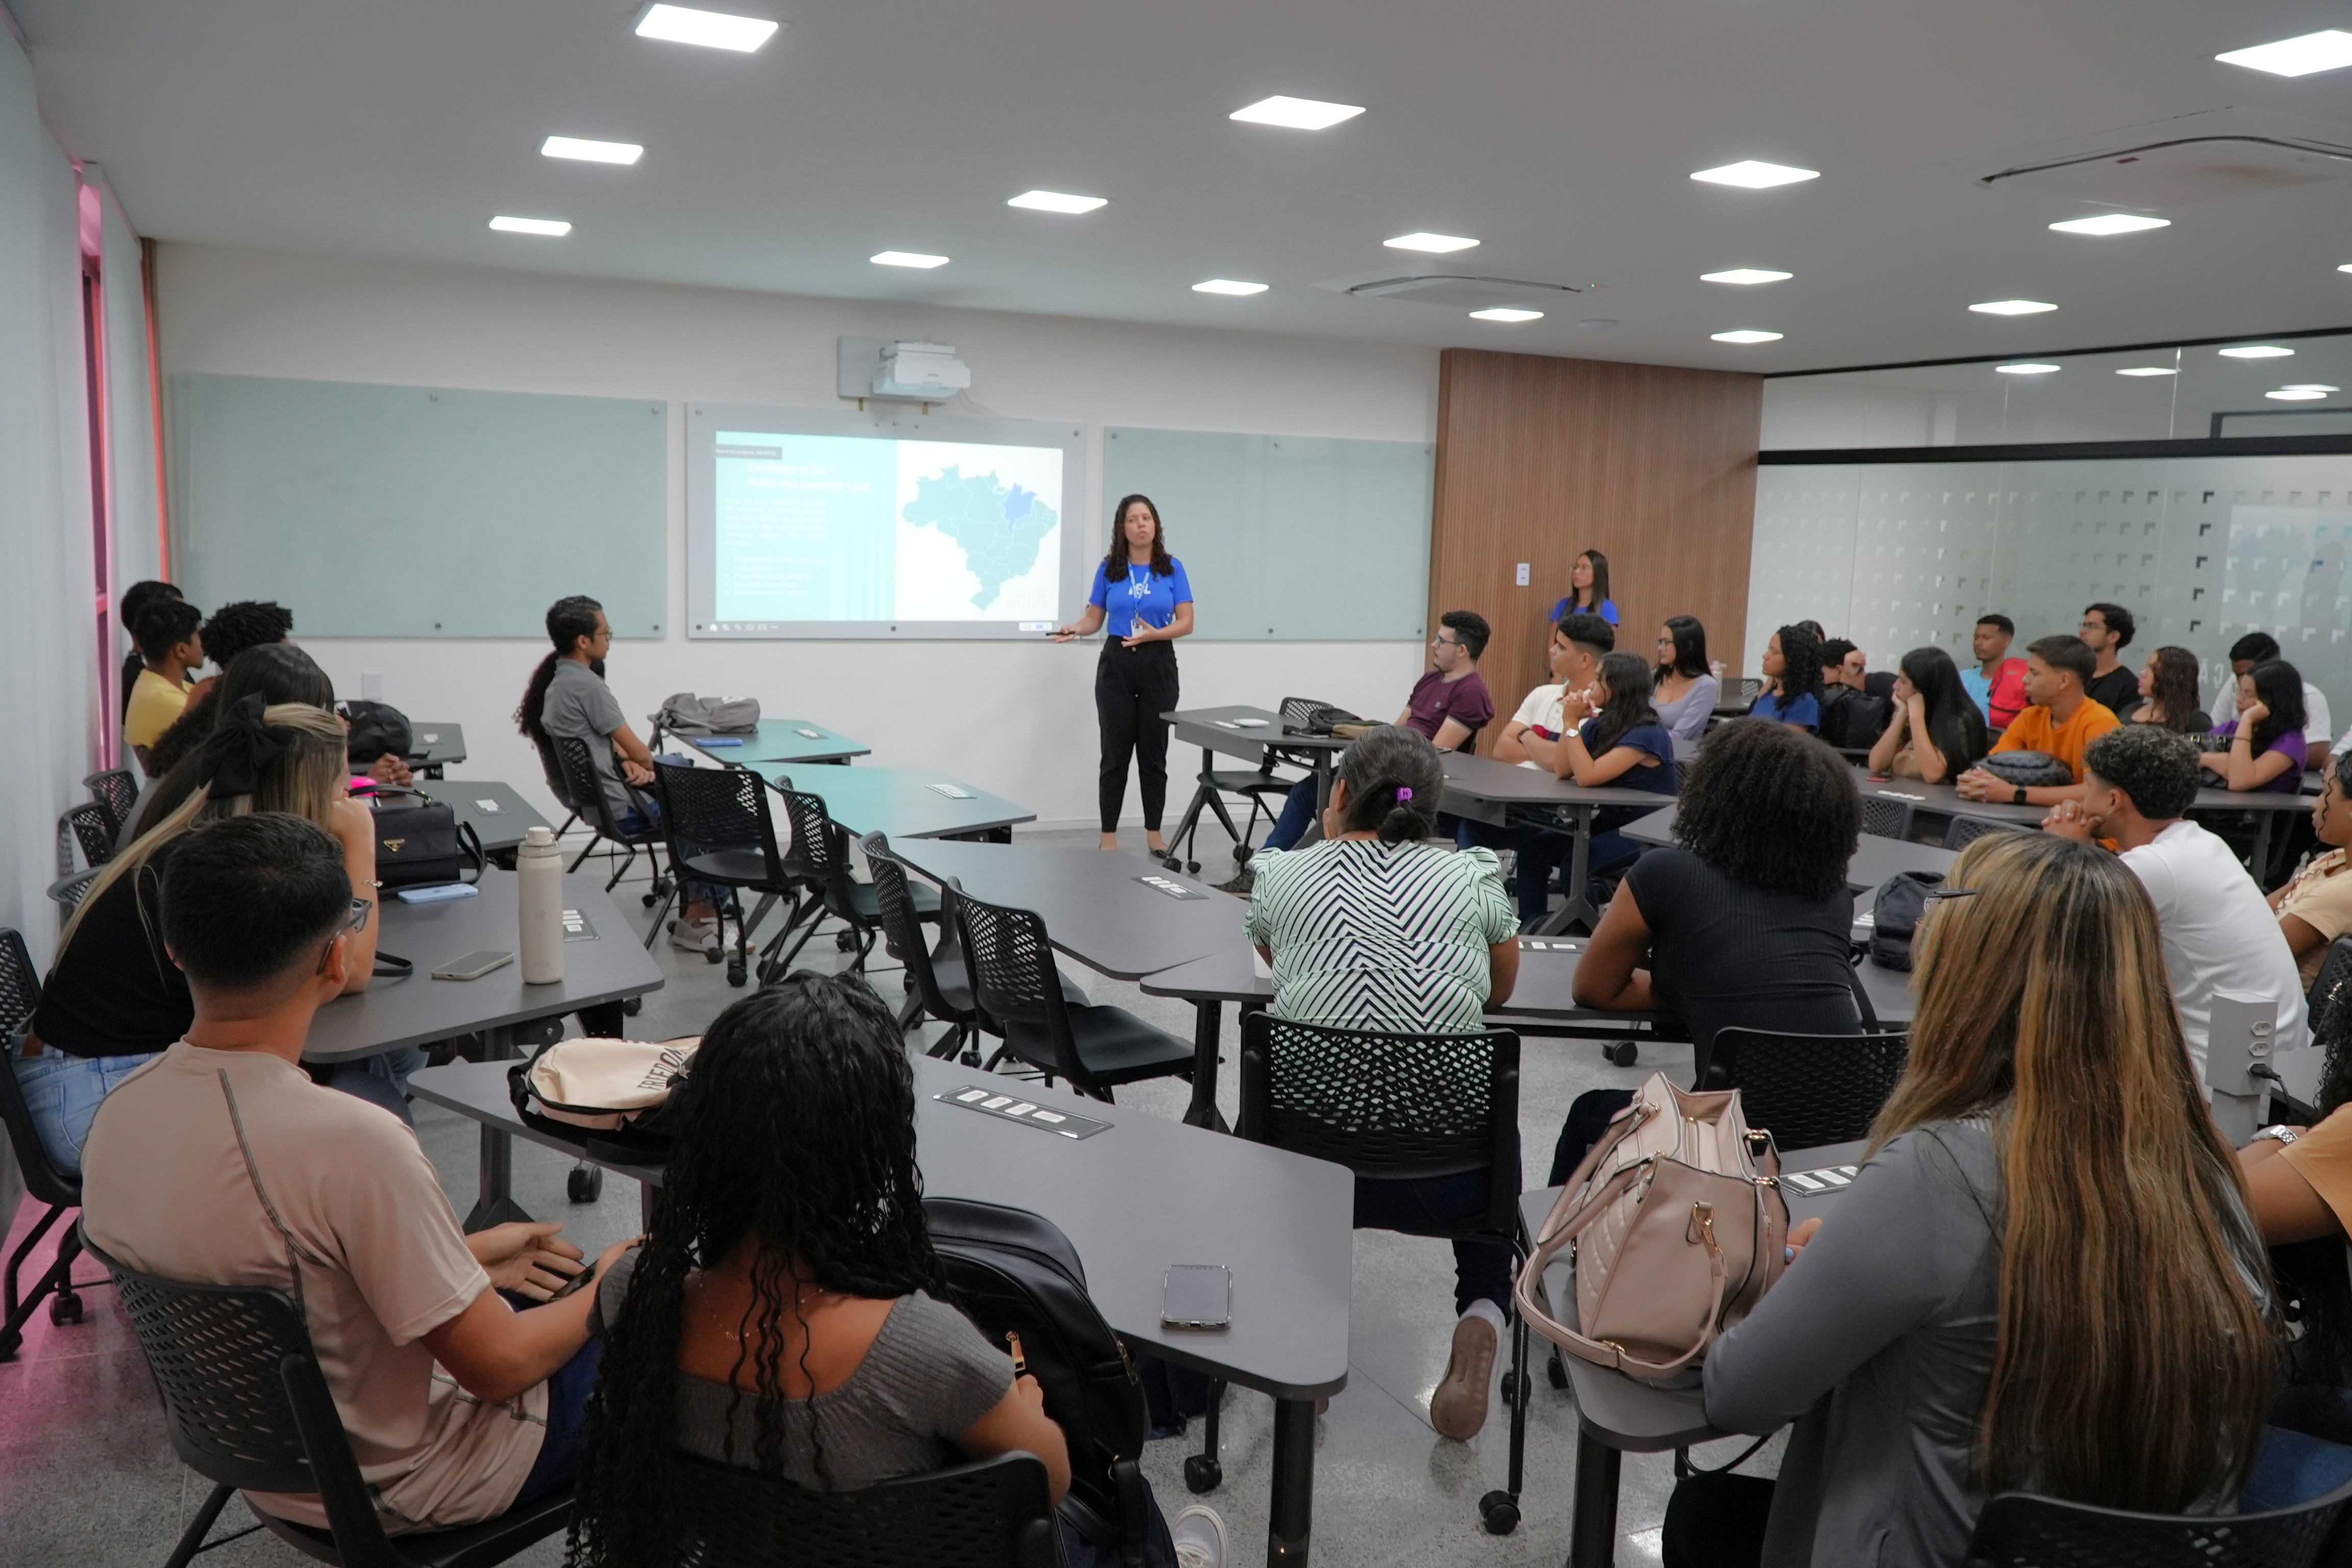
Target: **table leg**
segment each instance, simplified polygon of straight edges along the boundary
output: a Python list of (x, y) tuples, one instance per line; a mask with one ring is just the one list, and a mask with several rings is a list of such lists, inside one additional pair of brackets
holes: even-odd
[(2259, 888), (2267, 873), (2272, 839), (2273, 819), (2277, 814), (2268, 810), (2260, 810), (2255, 813), (2257, 820), (2257, 832), (2252, 857), (2252, 873)]
[(1570, 924), (1581, 920), (1589, 930), (1597, 929), (1601, 912), (1591, 903), (1587, 895), (1594, 807), (1587, 805), (1570, 806), (1575, 815), (1572, 852), (1567, 871), (1563, 907), (1542, 924), (1541, 934), (1559, 934), (1566, 931)]
[(1311, 1525), (1316, 1408), (1313, 1400), (1276, 1400), (1275, 1409), (1272, 1490), (1267, 1552), (1268, 1568), (1301, 1568), (1307, 1563)]
[[(462, 1226), (469, 1235), (509, 1221), (528, 1221), (531, 1217), (511, 1197), (512, 1138), (485, 1123), (480, 1131), (478, 1201)], [(509, 1060), (516, 1056), (511, 1028), (499, 1028), (484, 1032), (485, 1060)]]
[(1326, 749), (1316, 752), (1313, 771), (1317, 787), (1317, 809), (1319, 822), (1320, 814), (1329, 806), (1333, 772), (1331, 751)]
[(1196, 1127), (1214, 1128), (1218, 1121), (1216, 1097), (1223, 1006), (1217, 999), (1208, 998), (1196, 1000), (1195, 1055), (1192, 1101), (1182, 1121)]
[(1610, 1568), (1613, 1563), (1622, 1454), (1580, 1431), (1577, 1439), (1570, 1568)]

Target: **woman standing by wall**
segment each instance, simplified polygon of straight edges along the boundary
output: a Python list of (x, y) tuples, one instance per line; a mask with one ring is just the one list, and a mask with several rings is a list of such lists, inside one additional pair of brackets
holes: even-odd
[(1549, 619), (1553, 625), (1572, 612), (1597, 614), (1612, 626), (1619, 625), (1619, 612), (1611, 596), (1609, 563), (1604, 553), (1589, 549), (1579, 553), (1571, 569), (1570, 593), (1556, 605)]
[(1193, 630), (1192, 595), (1183, 565), (1167, 552), (1156, 504), (1139, 493), (1118, 502), (1110, 549), (1093, 579), (1087, 608), (1079, 619), (1052, 634), (1059, 642), (1108, 626), (1108, 635), (1097, 668), (1096, 695), (1101, 745), (1098, 787), (1102, 849), (1117, 849), (1117, 827), (1125, 799), (1130, 755), (1137, 764), (1149, 849), (1156, 856), (1167, 853), (1160, 827), (1166, 792), (1166, 760), (1170, 727), (1160, 716), (1179, 704), (1179, 674), (1172, 642)]

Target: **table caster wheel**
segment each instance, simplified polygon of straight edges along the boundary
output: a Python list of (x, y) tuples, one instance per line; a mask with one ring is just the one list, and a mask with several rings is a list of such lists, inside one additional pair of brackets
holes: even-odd
[(601, 1197), (604, 1172), (601, 1167), (583, 1164), (573, 1167), (567, 1179), (567, 1195), (570, 1201), (576, 1204), (594, 1203)]
[(743, 987), (748, 982), (748, 968), (745, 963), (739, 958), (728, 960), (727, 977), (729, 985), (739, 988)]
[(1502, 1402), (1507, 1408), (1525, 1399), (1532, 1386), (1531, 1379), (1523, 1372), (1515, 1378), (1507, 1373), (1502, 1380), (1499, 1392)]
[(622, 1005), (625, 1016), (635, 1016), (641, 1013), (643, 1005), (642, 996), (633, 996), (624, 1000)]
[(722, 947), (704, 948), (703, 952), (707, 963), (715, 965), (725, 960), (725, 954)]
[(1198, 874), (1201, 868), (1200, 864), (1197, 860), (1187, 860), (1184, 865), (1188, 874)]
[(1639, 1047), (1636, 1041), (1628, 1039), (1611, 1042), (1603, 1047), (1602, 1054), (1605, 1059), (1612, 1064), (1622, 1068), (1634, 1066), (1638, 1058)]
[(855, 951), (857, 945), (856, 932), (851, 930), (845, 930), (836, 933), (835, 944), (838, 951), (846, 952)]
[(1485, 1495), (1480, 1500), (1479, 1509), (1483, 1525), (1489, 1534), (1510, 1535), (1519, 1521), (1520, 1513), (1517, 1504), (1509, 1493), (1497, 1490)]
[(54, 1296), (49, 1306), (49, 1318), (53, 1324), (62, 1326), (80, 1323), (83, 1320), (83, 1304), (79, 1295), (69, 1290), (63, 1290)]
[(1560, 1352), (1555, 1348), (1547, 1360), (1546, 1366), (1548, 1380), (1555, 1389), (1567, 1389), (1570, 1381)]
[(1244, 845), (1236, 847), (1233, 853), (1233, 858), (1237, 869), (1245, 867), (1256, 851), (1253, 847)]
[(652, 908), (658, 900), (658, 897), (656, 893), (649, 891), (640, 896), (642, 907)]
[(1186, 1458), (1183, 1463), (1183, 1476), (1188, 1490), (1196, 1495), (1206, 1493), (1216, 1489), (1222, 1483), (1222, 1465), (1216, 1458), (1196, 1454)]

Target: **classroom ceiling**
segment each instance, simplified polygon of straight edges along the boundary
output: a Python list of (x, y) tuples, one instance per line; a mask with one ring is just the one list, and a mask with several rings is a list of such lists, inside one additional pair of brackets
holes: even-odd
[[(137, 229), (161, 239), (422, 258), (614, 278), (1769, 372), (2352, 325), (2352, 179), (2315, 178), (2162, 206), (2171, 227), (2097, 239), (2052, 233), (2047, 225), (2105, 209), (2066, 190), (1979, 179), (2047, 155), (2175, 135), (2158, 121), (2352, 142), (2352, 68), (2289, 79), (2216, 62), (2215, 54), (2323, 28), (2343, 18), (2308, 0), (1885, 3), (1882, 0), (1189, 0), (1181, 5), (1037, 0), (704, 0), (786, 23), (762, 52), (746, 56), (636, 38), (626, 0), (5, 0), (31, 40), (44, 112), (70, 153), (103, 164)], [(1463, 304), (1349, 298), (1318, 283), (1440, 262), (1447, 268), (1591, 289), (1542, 302), (1544, 320), (1510, 327), (1470, 320)], [(1229, 111), (1277, 92), (1366, 106), (1355, 120), (1313, 133), (1232, 122)], [(1820, 170), (1820, 179), (1759, 192), (1693, 182), (1691, 173), (1748, 158)], [(643, 143), (632, 168), (551, 161), (537, 151), (550, 133)], [(1005, 199), (1035, 187), (1110, 198), (1083, 217), (1009, 209)], [(1477, 237), (1480, 246), (1441, 259), (1382, 247), (1413, 230)], [(571, 219), (562, 240), (489, 232), (494, 214)], [(2016, 298), (2054, 302), (2057, 311), (2007, 319), (1969, 312), (1970, 303)], [(1794, 274), (1758, 288), (1704, 283), (1699, 274), (1738, 267)], [(884, 248), (950, 256), (929, 272), (871, 265)], [(1213, 277), (1271, 284), (1250, 299), (1192, 292)], [(1782, 332), (1780, 342), (1734, 347), (1708, 334), (1739, 327)]]

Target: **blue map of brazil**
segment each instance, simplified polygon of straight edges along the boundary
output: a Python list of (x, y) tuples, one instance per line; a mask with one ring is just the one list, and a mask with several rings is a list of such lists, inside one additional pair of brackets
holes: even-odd
[(971, 602), (983, 611), (994, 603), (1005, 584), (1027, 574), (1037, 563), (1041, 543), (1058, 526), (1058, 513), (1032, 490), (1002, 482), (995, 473), (965, 475), (959, 465), (950, 465), (937, 474), (918, 478), (916, 499), (904, 508), (902, 517), (912, 525), (932, 527), (958, 545), (981, 587)]

